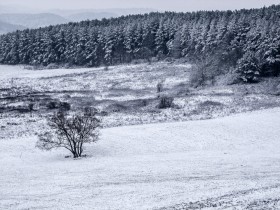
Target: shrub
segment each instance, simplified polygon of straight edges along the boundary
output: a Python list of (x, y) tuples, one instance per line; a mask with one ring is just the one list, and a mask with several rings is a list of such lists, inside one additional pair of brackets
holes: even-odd
[(213, 85), (215, 77), (221, 74), (222, 73), (221, 70), (222, 69), (221, 64), (218, 60), (218, 59), (207, 57), (206, 57), (202, 59), (198, 59), (196, 64), (194, 64), (190, 75), (190, 84), (191, 86), (196, 88), (200, 86), (207, 85)]
[(192, 69), (190, 76), (190, 85), (195, 88), (200, 86), (203, 85), (206, 79), (205, 72), (204, 74), (205, 69), (201, 66), (194, 66)]
[(53, 109), (58, 109), (59, 107), (59, 103), (55, 101), (52, 101), (50, 102), (46, 105), (48, 109), (52, 110)]
[(59, 108), (63, 111), (69, 111), (71, 109), (71, 105), (69, 103), (65, 102), (61, 102), (60, 105), (60, 107)]
[(161, 97), (160, 97), (158, 106), (156, 106), (160, 109), (164, 109), (173, 107), (174, 103), (173, 105), (174, 98), (173, 97), (163, 96)]
[(69, 111), (71, 109), (71, 105), (70, 104), (66, 102), (52, 101), (48, 103), (46, 104), (48, 105), (46, 105), (48, 109), (52, 110), (55, 109), (60, 109), (62, 111)]
[(75, 159), (82, 156), (84, 144), (89, 143), (93, 143), (97, 141), (99, 136), (98, 128), (100, 127), (100, 121), (96, 117), (96, 112), (94, 112), (90, 109), (84, 109), (83, 113), (79, 113), (72, 116), (66, 114), (62, 112), (55, 113), (52, 117), (48, 119), (49, 131), (38, 135), (39, 139), (36, 145), (39, 149), (46, 150), (51, 150), (55, 148), (64, 148), (70, 151)]

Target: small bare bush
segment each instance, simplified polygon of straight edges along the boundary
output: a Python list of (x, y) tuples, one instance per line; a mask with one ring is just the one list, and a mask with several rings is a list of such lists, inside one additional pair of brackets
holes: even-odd
[(212, 59), (205, 57), (207, 58), (201, 59), (197, 62), (197, 63), (193, 65), (193, 68), (190, 75), (190, 84), (191, 86), (196, 88), (200, 86), (207, 85), (213, 85), (215, 77), (221, 74), (220, 66), (218, 62), (215, 60), (210, 60)]
[(36, 146), (40, 149), (45, 150), (51, 150), (55, 148), (64, 148), (70, 151), (75, 159), (82, 156), (84, 144), (89, 143), (93, 143), (98, 141), (99, 134), (98, 129), (100, 126), (100, 121), (96, 117), (96, 112), (93, 112), (90, 108), (85, 109), (83, 113), (77, 114), (70, 116), (63, 112), (58, 112), (48, 119), (48, 123), (50, 130), (38, 135), (39, 139)]
[(200, 86), (203, 85), (206, 79), (205, 70), (202, 66), (195, 66), (195, 68), (194, 66), (190, 75), (190, 85), (195, 88)]
[(164, 84), (163, 86), (163, 81), (162, 81), (158, 83), (156, 87), (157, 91), (157, 93), (159, 93), (163, 92)]

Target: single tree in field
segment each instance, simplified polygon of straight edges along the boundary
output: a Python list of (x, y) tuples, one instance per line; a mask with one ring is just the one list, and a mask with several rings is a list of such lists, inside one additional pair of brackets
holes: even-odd
[(36, 146), (43, 150), (50, 150), (56, 148), (64, 148), (70, 151), (75, 159), (82, 156), (84, 144), (89, 143), (93, 143), (97, 141), (99, 136), (98, 129), (100, 125), (100, 121), (96, 117), (96, 112), (88, 108), (82, 113), (72, 115), (68, 115), (64, 112), (58, 112), (48, 119), (48, 123), (50, 131), (39, 135), (39, 139)]

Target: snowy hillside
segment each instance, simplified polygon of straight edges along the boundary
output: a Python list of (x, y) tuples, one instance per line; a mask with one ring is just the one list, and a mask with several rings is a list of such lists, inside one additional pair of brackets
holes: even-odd
[[(188, 63), (174, 63), (158, 62), (150, 65), (146, 64), (113, 66), (108, 69), (100, 68), (65, 69), (39, 70), (28, 70), (20, 66), (0, 66), (0, 81), (1, 85), (0, 100), (0, 139), (15, 136), (29, 135), (37, 131), (38, 126), (45, 123), (45, 116), (56, 111), (48, 108), (48, 104), (64, 102), (69, 103), (73, 112), (87, 106), (98, 108), (102, 115), (102, 122), (104, 127), (109, 127), (164, 122), (182, 121), (215, 118), (253, 110), (266, 109), (280, 106), (280, 87), (278, 78), (270, 79), (259, 84), (247, 85), (234, 85), (228, 86), (222, 85), (193, 89), (189, 84), (189, 75), (193, 70)], [(165, 109), (158, 109), (160, 101), (159, 95), (174, 98), (172, 107)], [(28, 109), (29, 104), (34, 104), (34, 111), (31, 117)], [(161, 94), (156, 91), (158, 83), (162, 83), (163, 87)]]
[(179, 204), (176, 209), (181, 206), (187, 209), (222, 209), (235, 207), (239, 209), (252, 209), (256, 205), (262, 209), (272, 206), (277, 209), (280, 205), (278, 196), (280, 192), (280, 169), (279, 165), (280, 157), (279, 149), (280, 143), (280, 108), (262, 111), (211, 120), (112, 128), (103, 130), (101, 140), (97, 144), (87, 147), (86, 153), (89, 157), (79, 160), (65, 159), (66, 151), (41, 152), (35, 148), (36, 137), (32, 137), (9, 140), (1, 140), (0, 163), (1, 167), (0, 180), (0, 209), (78, 209), (154, 209), (171, 206), (167, 209), (175, 209), (175, 205)]
[(176, 0), (172, 1), (152, 0), (101, 0), (50, 0), (46, 1), (30, 0), (11, 0), (4, 3), (0, 1), (0, 210), (180, 210), (280, 210), (280, 24), (280, 4), (274, 0), (230, 0), (226, 1), (210, 0)]

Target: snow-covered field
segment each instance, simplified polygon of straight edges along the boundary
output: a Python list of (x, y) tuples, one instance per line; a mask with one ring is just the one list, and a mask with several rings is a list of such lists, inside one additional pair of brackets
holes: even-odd
[[(106, 70), (104, 68), (89, 68), (67, 69), (35, 70), (27, 70), (22, 66), (16, 66), (0, 65), (0, 82), (2, 83), (2, 87), (8, 87), (13, 85), (29, 87), (35, 91), (45, 92), (48, 91), (55, 91), (59, 92), (66, 91), (96, 91), (95, 97), (101, 98), (111, 99), (111, 97), (106, 97), (105, 93), (112, 89), (120, 89), (122, 90), (126, 88), (136, 90), (151, 88), (155, 90), (158, 82), (167, 80), (165, 85), (174, 85), (188, 81), (188, 73), (191, 66), (188, 64), (182, 65), (169, 65), (163, 62), (161, 63), (156, 63), (152, 65), (143, 64), (133, 65), (127, 65), (113, 66)], [(104, 94), (99, 97), (100, 92)]]
[[(45, 116), (57, 110), (51, 110), (47, 105), (53, 102), (57, 103), (64, 102), (71, 104), (71, 111), (75, 111), (87, 106), (98, 108), (103, 114), (103, 127), (110, 127), (165, 122), (173, 122), (214, 118), (254, 110), (265, 109), (280, 106), (280, 81), (278, 77), (257, 84), (247, 85), (242, 84), (232, 85), (221, 85), (192, 88), (189, 83), (189, 77), (192, 70), (191, 65), (184, 63), (157, 62), (150, 65), (146, 64), (111, 66), (107, 69), (101, 68), (62, 69), (44, 70), (28, 70), (21, 66), (14, 66), (0, 65), (0, 139), (4, 139), (17, 136), (29, 135), (36, 132), (38, 127), (42, 127), (45, 122)], [(164, 95), (174, 98), (174, 107), (166, 109), (158, 109), (159, 95)], [(163, 92), (159, 94), (156, 87), (159, 82), (163, 84)], [(34, 105), (35, 111), (31, 115), (28, 110), (29, 104)]]
[(0, 140), (1, 147), (0, 158), (0, 209), (94, 209), (98, 210), (113, 209), (155, 209), (165, 207), (172, 209), (230, 209), (280, 209), (280, 108), (273, 109), (241, 114), (223, 118), (208, 120), (111, 128), (102, 130), (101, 140), (96, 144), (87, 147), (86, 153), (90, 157), (77, 160), (63, 158), (67, 153), (63, 150), (58, 150), (51, 152), (42, 152), (35, 148), (36, 137)]

